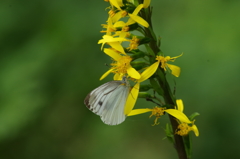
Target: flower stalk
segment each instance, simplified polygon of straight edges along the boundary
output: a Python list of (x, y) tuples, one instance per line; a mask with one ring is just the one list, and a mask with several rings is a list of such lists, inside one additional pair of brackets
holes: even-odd
[[(157, 44), (154, 33), (152, 26), (151, 18), (151, 14), (147, 14), (148, 11), (148, 13), (152, 13), (152, 9), (149, 7), (147, 12), (145, 11), (143, 11), (141, 12), (143, 16), (149, 24), (151, 26), (148, 28), (146, 28), (146, 36), (147, 36), (155, 40), (150, 41), (149, 45), (152, 50), (156, 56), (159, 52), (161, 52), (160, 48)], [(166, 82), (166, 78), (157, 78), (157, 81), (163, 90), (164, 93), (163, 96), (166, 103), (173, 106), (176, 105), (175, 100), (171, 91), (167, 81)], [(187, 159), (187, 156), (182, 136), (175, 134), (174, 135), (174, 146), (178, 154), (179, 159)], [(173, 130), (176, 130), (178, 126), (178, 122), (177, 121), (173, 116), (169, 115), (170, 120), (172, 127)], [(161, 74), (165, 76), (164, 70), (160, 67), (158, 69), (158, 74)], [(150, 16), (147, 16), (148, 15)]]
[[(152, 17), (153, 9), (150, 5), (151, 0), (104, 0), (110, 3), (110, 8), (107, 24), (102, 25), (105, 30), (100, 32), (105, 33), (102, 39), (99, 40), (98, 44), (101, 44), (101, 50), (113, 60), (112, 66), (107, 72), (102, 75), (101, 80), (110, 74), (114, 74), (113, 79), (116, 80), (121, 80), (124, 76), (134, 83), (128, 95), (124, 109), (124, 113), (127, 117), (149, 112), (153, 112), (149, 117), (156, 116), (153, 126), (157, 126), (161, 117), (166, 114), (169, 116), (170, 124), (166, 125), (166, 136), (172, 141), (180, 159), (189, 159), (191, 156), (191, 143), (189, 135), (190, 130), (194, 132), (196, 136), (200, 136), (197, 127), (194, 123), (194, 117), (200, 114), (196, 113), (189, 118), (183, 112), (183, 104), (182, 100), (176, 99), (175, 94), (168, 82), (165, 76), (169, 73), (175, 77), (180, 77), (181, 68), (172, 64), (176, 59), (182, 56), (182, 54), (174, 57), (166, 56), (164, 54), (160, 49), (161, 39), (156, 36), (153, 29)], [(144, 98), (157, 106), (153, 108), (151, 106), (144, 109), (134, 109), (137, 98)], [(141, 45), (145, 46), (147, 51), (143, 51), (138, 47)], [(153, 95), (145, 91), (153, 90)], [(149, 84), (141, 84), (145, 81), (149, 81)], [(131, 31), (136, 31), (140, 34), (136, 34)]]

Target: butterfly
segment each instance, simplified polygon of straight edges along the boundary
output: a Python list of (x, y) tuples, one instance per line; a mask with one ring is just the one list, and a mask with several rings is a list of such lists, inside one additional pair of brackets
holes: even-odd
[(108, 82), (98, 87), (92, 91), (88, 94), (84, 101), (84, 104), (94, 113), (100, 116), (101, 120), (106, 124), (111, 125), (117, 125), (121, 123), (125, 120), (126, 116), (124, 113), (124, 108), (129, 94), (130, 88), (130, 86), (126, 76), (123, 76), (122, 80), (117, 80)]

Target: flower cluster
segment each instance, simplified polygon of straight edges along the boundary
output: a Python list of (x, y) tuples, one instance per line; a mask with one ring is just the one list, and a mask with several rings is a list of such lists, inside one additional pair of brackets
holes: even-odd
[[(126, 77), (134, 83), (127, 98), (124, 112), (126, 116), (131, 116), (148, 112), (152, 112), (151, 116), (156, 116), (154, 123), (154, 125), (159, 125), (158, 120), (163, 114), (167, 113), (174, 117), (178, 120), (179, 126), (175, 133), (182, 136), (189, 134), (189, 131), (194, 131), (197, 137), (199, 135), (198, 130), (194, 122), (189, 120), (189, 119), (183, 112), (183, 105), (181, 100), (177, 100), (177, 107), (167, 109), (164, 104), (157, 104), (161, 107), (156, 107), (152, 109), (147, 108), (145, 109), (133, 109), (144, 81), (150, 79), (152, 85), (148, 88), (153, 90), (156, 92), (160, 92), (165, 89), (160, 84), (156, 84), (157, 80), (161, 80), (162, 77), (157, 77), (155, 81), (155, 76), (158, 76), (157, 71), (163, 72), (164, 78), (166, 73), (169, 72), (176, 77), (179, 77), (180, 73), (180, 67), (167, 63), (170, 62), (174, 62), (176, 58), (182, 56), (182, 54), (176, 57), (164, 56), (162, 52), (155, 52), (149, 45), (152, 39), (156, 35), (149, 36), (149, 34), (153, 34), (149, 18), (151, 15), (151, 11), (149, 7), (150, 3), (150, 0), (145, 0), (140, 4), (132, 0), (104, 0), (110, 4), (106, 24), (102, 24), (103, 30), (100, 32), (105, 34), (102, 37), (97, 43), (101, 45), (101, 50), (112, 59), (111, 68), (102, 75), (100, 81), (110, 74), (114, 74), (114, 80), (120, 80), (124, 77)], [(156, 100), (160, 101), (161, 100), (154, 95), (147, 95), (146, 99)], [(146, 47), (147, 52), (140, 49), (141, 45)], [(161, 96), (163, 94), (157, 93)]]

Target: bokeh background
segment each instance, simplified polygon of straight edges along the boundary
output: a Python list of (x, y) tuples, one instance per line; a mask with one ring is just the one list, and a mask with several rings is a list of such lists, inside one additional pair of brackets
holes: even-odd
[[(109, 5), (103, 1), (63, 0), (59, 1), (55, 0), (0, 0), (0, 7), (0, 155), (0, 159), (94, 159), (98, 158), (133, 159), (159, 158), (166, 159), (177, 158), (176, 152), (168, 141), (163, 139), (165, 135), (163, 130), (164, 124), (168, 121), (167, 117), (163, 117), (159, 126), (151, 126), (154, 118), (149, 119), (147, 114), (127, 118), (125, 122), (117, 126), (108, 126), (102, 123), (99, 117), (88, 110), (83, 103), (84, 98), (93, 88), (113, 79), (109, 77), (99, 82), (99, 77), (109, 68), (103, 64), (111, 62), (109, 58), (100, 51), (100, 46), (96, 42), (103, 36), (99, 32), (103, 23), (107, 20), (107, 13), (104, 9)], [(176, 56), (184, 52), (184, 56), (176, 60), (175, 64), (182, 68), (181, 76), (177, 78), (170, 77), (170, 81), (176, 80), (177, 97), (183, 99), (185, 106), (185, 113), (189, 115), (194, 112), (198, 112), (202, 115), (197, 117), (196, 123), (200, 131), (200, 137), (193, 137), (193, 159), (200, 159), (216, 158), (221, 159), (229, 158), (236, 159), (240, 158), (239, 144), (240, 140), (239, 111), (240, 112), (239, 98), (240, 62), (240, 0), (153, 0), (152, 5), (154, 6), (153, 21), (155, 31), (162, 39), (161, 49), (167, 55)], [(135, 108), (155, 106), (140, 99)]]

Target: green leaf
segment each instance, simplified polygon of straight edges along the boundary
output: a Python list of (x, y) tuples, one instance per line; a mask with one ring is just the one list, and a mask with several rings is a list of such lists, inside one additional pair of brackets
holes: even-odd
[(186, 153), (188, 158), (190, 159), (192, 155), (192, 141), (190, 135), (186, 135), (188, 136), (183, 136), (183, 139)]
[(192, 122), (193, 121), (195, 117), (201, 115), (197, 112), (195, 112), (189, 116), (189, 118)]
[(155, 91), (161, 96), (165, 93), (164, 92), (163, 90), (156, 80), (152, 78), (149, 79), (152, 86)]
[(152, 85), (148, 84), (141, 84), (140, 89), (140, 91), (147, 91), (153, 88)]
[(172, 128), (167, 122), (166, 126), (165, 131), (167, 139), (172, 143), (175, 143), (174, 139), (173, 130), (172, 132)]
[(146, 92), (139, 92), (138, 94), (138, 98), (152, 98), (154, 97), (150, 94)]

